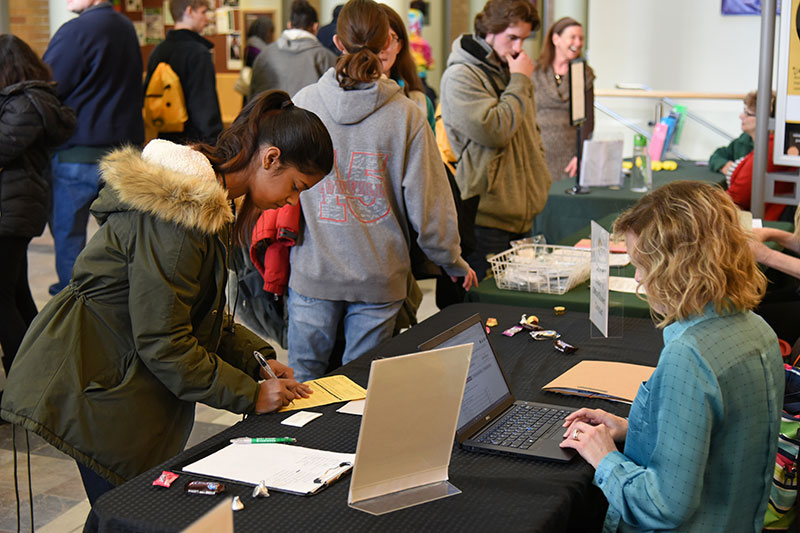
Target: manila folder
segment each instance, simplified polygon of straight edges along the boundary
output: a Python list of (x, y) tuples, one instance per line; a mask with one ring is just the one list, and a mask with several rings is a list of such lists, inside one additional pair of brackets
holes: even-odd
[(631, 404), (636, 395), (641, 383), (648, 380), (655, 367), (627, 363), (591, 360), (586, 360), (579, 363), (543, 387), (543, 390), (558, 393), (605, 399)]

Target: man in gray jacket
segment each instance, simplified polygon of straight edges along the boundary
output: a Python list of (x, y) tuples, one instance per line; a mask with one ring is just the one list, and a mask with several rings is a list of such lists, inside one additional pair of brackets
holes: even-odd
[(316, 36), (319, 26), (316, 10), (305, 0), (294, 0), (291, 5), (290, 21), (288, 27), (277, 41), (268, 45), (256, 58), (253, 67), (250, 95), (251, 98), (263, 91), (277, 89), (282, 90), (293, 96), (302, 88), (318, 81), (321, 75), (336, 63), (337, 56), (321, 44)]
[(479, 197), (475, 226), (476, 250), (466, 259), (481, 280), (489, 267), (485, 257), (510, 248), (510, 241), (524, 237), (531, 229), (533, 218), (544, 208), (551, 182), (536, 116), (532, 79), (533, 63), (522, 49), (522, 43), (540, 24), (535, 6), (528, 0), (490, 0), (476, 17), (474, 35), (462, 35), (454, 41), (441, 84), (441, 106), (443, 120), (452, 149), (459, 157), (455, 177), (463, 199)]

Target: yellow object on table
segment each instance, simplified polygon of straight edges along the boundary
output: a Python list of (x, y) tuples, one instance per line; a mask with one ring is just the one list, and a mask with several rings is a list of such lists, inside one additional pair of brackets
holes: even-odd
[(633, 162), (631, 161), (623, 161), (622, 166), (623, 169), (630, 170), (633, 168)]
[(565, 308), (564, 306), (556, 306), (553, 308), (554, 310), (555, 315), (562, 315), (564, 314), (566, 309)]
[(366, 390), (345, 376), (339, 375), (334, 375), (304, 382), (314, 391), (308, 398), (297, 398), (288, 405), (278, 411), (283, 412), (302, 409), (346, 401), (358, 400), (366, 398)]

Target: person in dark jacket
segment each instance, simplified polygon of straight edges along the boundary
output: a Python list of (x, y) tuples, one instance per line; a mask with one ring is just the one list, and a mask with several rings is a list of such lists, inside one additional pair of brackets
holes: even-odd
[(7, 375), (26, 330), (37, 313), (28, 282), (27, 265), (27, 248), (32, 238), (41, 235), (47, 222), (50, 203), (50, 184), (47, 176), (53, 149), (68, 139), (75, 128), (76, 118), (74, 111), (62, 104), (58, 98), (49, 69), (26, 43), (14, 35), (0, 35), (0, 257), (0, 344), (3, 354), (3, 365)]
[(91, 208), (101, 226), (77, 260), (70, 285), (47, 304), (27, 332), (10, 373), (0, 409), (2, 418), (36, 433), (76, 460), (91, 504), (99, 495), (182, 451), (192, 428), (196, 402), (238, 413), (265, 413), (281, 408), (298, 396), (305, 397), (311, 389), (294, 381), (292, 370), (272, 359), (269, 364), (280, 379), (270, 379), (252, 356), (255, 349), (274, 359), (273, 349), (227, 314), (225, 292), (232, 242), (243, 243), (259, 211), (298, 202), (300, 192), (314, 186), (333, 166), (332, 140), (318, 117), (293, 105), (285, 92), (271, 92), (251, 100), (214, 148), (208, 145), (181, 146), (159, 138), (149, 143), (141, 153), (134, 147), (116, 150), (102, 160), (101, 171), (105, 185)]
[(114, 10), (110, 2), (101, 0), (67, 0), (67, 9), (80, 15), (60, 26), (48, 45), (43, 60), (51, 68), (60, 100), (76, 111), (78, 120), (74, 135), (56, 150), (52, 162), (53, 190), (54, 200), (50, 226), (54, 241), (58, 281), (49, 288), (53, 296), (68, 283), (76, 257), (85, 245), (90, 203), (97, 197), (99, 179), (97, 163), (102, 156), (115, 147), (127, 144), (141, 144), (144, 140), (141, 84), (142, 66), (141, 52), (136, 32), (130, 19)]
[(214, 144), (223, 127), (216, 86), (215, 70), (211, 53), (213, 43), (201, 36), (200, 32), (208, 25), (207, 13), (209, 8), (207, 0), (175, 0), (170, 3), (170, 10), (175, 22), (174, 29), (168, 32), (165, 40), (155, 47), (148, 59), (147, 74), (144, 85), (145, 92), (152, 75), (159, 63), (167, 62), (179, 77), (184, 95), (188, 117), (182, 133), (160, 133), (158, 137), (178, 143), (200, 142)]
[(333, 41), (333, 37), (336, 33), (336, 30), (339, 14), (344, 5), (345, 4), (338, 4), (333, 11), (333, 18), (330, 23), (320, 28), (317, 34), (317, 38), (325, 47), (336, 55), (339, 56), (342, 52), (338, 49)]

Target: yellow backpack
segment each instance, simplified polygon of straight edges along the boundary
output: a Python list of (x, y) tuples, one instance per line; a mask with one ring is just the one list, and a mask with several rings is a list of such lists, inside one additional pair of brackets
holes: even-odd
[(441, 103), (438, 103), (436, 107), (434, 115), (435, 121), (435, 136), (441, 158), (444, 163), (453, 175), (455, 175), (455, 166), (459, 159), (453, 151), (446, 133), (445, 126), (443, 122), (441, 108)]
[(143, 109), (143, 116), (148, 139), (155, 138), (160, 132), (182, 132), (188, 117), (184, 96), (180, 79), (168, 63), (162, 62), (157, 65), (152, 75), (146, 90)]

